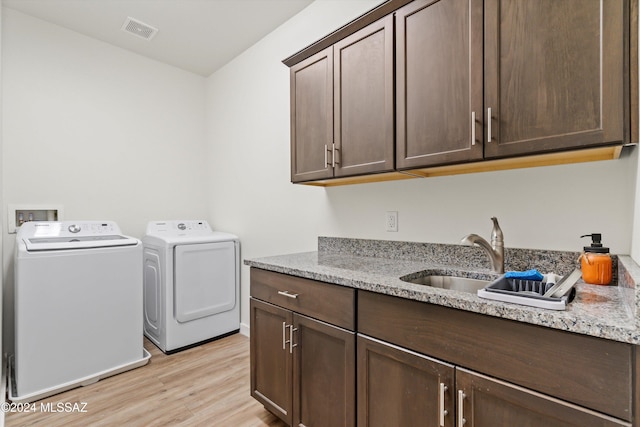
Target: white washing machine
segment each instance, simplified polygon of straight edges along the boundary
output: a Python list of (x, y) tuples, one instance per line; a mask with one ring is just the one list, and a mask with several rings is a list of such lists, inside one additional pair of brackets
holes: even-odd
[(240, 281), (240, 248), (238, 238), (231, 234), (211, 230), (207, 222), (202, 220), (153, 221), (148, 224), (146, 235), (142, 238), (144, 249), (144, 331), (146, 336), (165, 353), (172, 353), (206, 341), (229, 335), (239, 331), (240, 315), (239, 289)]
[(80, 222), (27, 222), (17, 230), (15, 258), (15, 348), (12, 360), (10, 398), (13, 402), (34, 401), (82, 385), (88, 385), (102, 378), (144, 365), (151, 356), (143, 347), (142, 308), (143, 302), (142, 281), (142, 245), (138, 239), (121, 235), (120, 228), (113, 222), (84, 221)]

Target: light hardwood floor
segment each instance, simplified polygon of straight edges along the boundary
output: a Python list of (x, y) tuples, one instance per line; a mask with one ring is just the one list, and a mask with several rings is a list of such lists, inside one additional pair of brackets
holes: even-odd
[[(33, 413), (6, 413), (5, 423), (6, 427), (45, 426), (49, 427), (62, 426), (191, 426), (258, 427), (262, 426), (283, 427), (283, 423), (267, 411), (250, 396), (249, 357), (249, 338), (236, 334), (231, 336), (171, 355), (165, 355), (145, 338), (145, 348), (153, 354), (147, 365), (100, 381), (91, 385), (74, 389), (36, 402), (37, 411)], [(86, 413), (40, 412), (40, 406), (50, 402), (55, 406), (59, 403), (75, 404), (86, 403)]]

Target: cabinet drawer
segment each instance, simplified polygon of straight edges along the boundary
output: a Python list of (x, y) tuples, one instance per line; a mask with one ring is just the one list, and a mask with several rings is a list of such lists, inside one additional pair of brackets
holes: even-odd
[(255, 268), (251, 268), (250, 283), (250, 293), (252, 297), (280, 306), (301, 314), (333, 324), (352, 331), (355, 331), (355, 289), (325, 283)]
[(358, 292), (358, 332), (467, 368), (622, 419), (630, 421), (632, 416), (632, 398), (634, 349), (632, 345), (547, 328), (420, 302), (363, 291)]

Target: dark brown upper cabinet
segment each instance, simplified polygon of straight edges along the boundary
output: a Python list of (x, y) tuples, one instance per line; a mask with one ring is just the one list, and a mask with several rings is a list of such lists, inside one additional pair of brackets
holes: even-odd
[(350, 176), (389, 171), (394, 170), (393, 31), (393, 17), (389, 15), (349, 36), (291, 68), (291, 177), (293, 182), (298, 182), (337, 177)]
[(329, 166), (329, 158), (328, 151), (333, 146), (333, 49), (330, 47), (316, 54), (290, 68), (291, 100), (291, 178), (293, 182), (299, 182), (333, 177), (333, 171)]
[(291, 151), (292, 181), (318, 185), (332, 185), (570, 163), (619, 158), (622, 144), (638, 142), (638, 0), (389, 0), (283, 61), (291, 68)]
[(628, 103), (629, 99), (628, 74), (625, 65), (625, 50), (629, 45), (628, 2), (619, 0), (524, 0), (485, 0), (484, 73), (484, 88), (485, 158), (502, 157), (623, 142), (629, 125)]
[(581, 0), (487, 0), (483, 2), (478, 0), (417, 0), (396, 11), (397, 123), (397, 169), (404, 169), (564, 150), (623, 142), (628, 124), (625, 68), (626, 2), (618, 0), (587, 1)]
[(482, 132), (483, 94), (482, 39), (483, 35), (482, 0), (417, 0), (396, 11), (396, 69), (397, 146), (396, 165), (398, 169), (403, 169), (463, 161), (483, 159)]

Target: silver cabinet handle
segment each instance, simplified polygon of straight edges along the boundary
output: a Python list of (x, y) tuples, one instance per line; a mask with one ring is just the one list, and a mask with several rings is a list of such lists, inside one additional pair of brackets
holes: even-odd
[(286, 291), (278, 291), (277, 293), (280, 295), (285, 296), (289, 298), (295, 299), (297, 298), (299, 294), (293, 294), (288, 291), (284, 290)]
[(475, 111), (472, 111), (471, 116), (471, 144), (472, 146), (476, 144), (476, 128), (475, 130), (476, 124), (476, 115)]
[(445, 417), (448, 413), (448, 412), (445, 408), (445, 392), (446, 392), (448, 388), (444, 383), (440, 383), (439, 386), (439, 425), (442, 427), (446, 426), (445, 425)]
[(294, 328), (293, 325), (290, 325), (289, 333), (290, 331), (289, 338), (289, 347), (290, 355), (293, 351), (293, 347), (296, 347), (297, 345), (298, 344), (293, 344), (293, 333), (298, 330), (298, 328)]
[(286, 342), (287, 344), (286, 337), (286, 331), (287, 327), (286, 322), (283, 322), (282, 327), (282, 340), (283, 350), (286, 350)]
[(328, 153), (329, 151), (328, 146), (329, 145), (325, 144), (324, 153), (324, 164), (326, 169), (329, 165), (328, 158)]
[(464, 400), (466, 396), (463, 390), (458, 390), (458, 427), (462, 427), (466, 422), (466, 420), (464, 417)]
[(335, 144), (336, 143), (332, 144), (332, 165), (334, 168), (336, 164), (340, 164), (341, 163), (337, 160), (336, 159), (336, 151), (340, 152), (338, 151), (340, 150), (335, 148)]
[(492, 139), (492, 111), (491, 107), (488, 107), (487, 112), (487, 135), (488, 137), (487, 142), (490, 143)]

